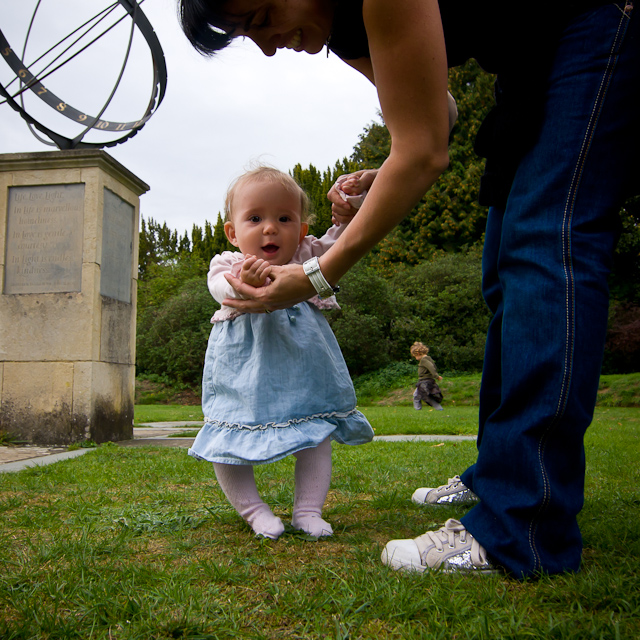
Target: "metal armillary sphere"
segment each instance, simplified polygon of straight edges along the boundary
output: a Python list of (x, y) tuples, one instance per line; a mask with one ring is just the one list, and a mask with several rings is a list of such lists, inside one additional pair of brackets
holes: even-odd
[[(7, 82), (0, 81), (0, 104), (6, 103), (20, 114), (38, 140), (59, 149), (94, 148), (112, 147), (136, 135), (160, 105), (166, 91), (167, 74), (164, 56), (160, 43), (150, 23), (139, 6), (145, 0), (116, 0), (89, 19), (80, 18), (81, 24), (71, 30), (51, 45), (34, 36), (34, 29), (43, 0), (37, 0), (25, 35), (21, 53), (17, 53), (5, 36), (3, 20), (0, 15), (0, 56), (15, 75)], [(142, 34), (151, 56), (153, 75), (150, 97), (143, 112), (135, 119), (125, 119), (116, 115), (113, 120), (107, 118), (116, 103), (116, 95), (123, 86), (123, 77), (130, 61), (136, 29)], [(104, 102), (102, 96), (92, 114), (68, 103), (55, 84), (57, 75), (67, 74), (67, 87), (82, 91), (87, 79), (82, 77), (82, 72), (93, 77), (100, 76), (109, 62), (117, 70), (121, 55), (123, 61), (112, 89)], [(105, 37), (117, 29), (126, 29), (124, 53), (113, 50), (113, 43), (104, 46)], [(98, 46), (103, 46), (102, 59), (94, 60), (69, 82), (68, 78), (69, 68), (77, 67), (82, 70), (81, 59), (89, 57)], [(40, 104), (25, 107), (26, 96), (35, 96), (47, 106), (45, 117), (36, 116)], [(30, 41), (47, 49), (31, 59), (26, 59)], [(113, 132), (113, 136), (104, 141), (84, 141), (85, 136), (97, 133), (108, 135)], [(51, 117), (69, 119), (55, 132), (48, 121)], [(86, 0), (83, 7), (95, 11), (96, 0)], [(70, 136), (58, 130), (64, 127), (74, 129)], [(54, 32), (51, 24), (44, 24), (45, 33)], [(54, 0), (59, 11), (65, 9), (59, 0)], [(64, 15), (65, 23), (70, 20), (68, 10)]]

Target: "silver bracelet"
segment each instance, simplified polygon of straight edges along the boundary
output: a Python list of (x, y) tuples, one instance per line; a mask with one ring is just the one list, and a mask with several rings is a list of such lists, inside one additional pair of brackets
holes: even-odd
[(317, 257), (313, 257), (303, 263), (303, 269), (305, 274), (309, 277), (310, 281), (320, 298), (324, 299), (333, 295), (339, 291), (339, 286), (333, 287), (325, 278), (320, 268), (319, 262)]

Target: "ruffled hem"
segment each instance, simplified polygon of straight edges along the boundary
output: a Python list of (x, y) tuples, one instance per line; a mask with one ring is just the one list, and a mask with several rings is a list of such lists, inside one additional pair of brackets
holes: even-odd
[(373, 438), (373, 431), (365, 416), (356, 409), (348, 412), (331, 412), (288, 421), (284, 423), (270, 423), (262, 425), (239, 425), (208, 419), (188, 452), (193, 458), (219, 463), (245, 465), (257, 465), (275, 462), (304, 449), (316, 447), (328, 437), (341, 444), (358, 445), (370, 442)]
[(363, 415), (356, 409), (346, 412), (332, 412), (320, 413), (305, 417), (292, 419), (282, 423), (271, 422), (254, 425), (249, 425), (216, 420), (205, 416), (204, 422), (220, 428), (237, 430), (242, 431), (246, 430), (250, 431), (285, 428), (300, 425), (320, 419), (328, 419), (344, 420), (356, 414)]

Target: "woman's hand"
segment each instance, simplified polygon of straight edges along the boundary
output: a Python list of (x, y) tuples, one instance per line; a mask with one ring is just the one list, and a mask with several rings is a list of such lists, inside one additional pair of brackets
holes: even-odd
[(243, 312), (252, 313), (262, 313), (266, 311), (289, 308), (295, 304), (307, 300), (315, 295), (315, 291), (308, 277), (304, 273), (302, 265), (296, 264), (278, 266), (272, 265), (269, 274), (270, 284), (259, 287), (254, 287), (247, 284), (230, 274), (225, 274), (225, 277), (232, 287), (242, 295), (244, 299), (223, 299), (223, 304)]

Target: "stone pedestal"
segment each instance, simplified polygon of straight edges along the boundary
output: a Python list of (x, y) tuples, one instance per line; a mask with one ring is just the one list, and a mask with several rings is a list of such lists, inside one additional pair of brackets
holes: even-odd
[(97, 442), (132, 439), (135, 373), (135, 336), (138, 248), (139, 196), (150, 188), (102, 150), (70, 151), (0, 155), (0, 367), (0, 430), (34, 444), (66, 444), (90, 439)]

